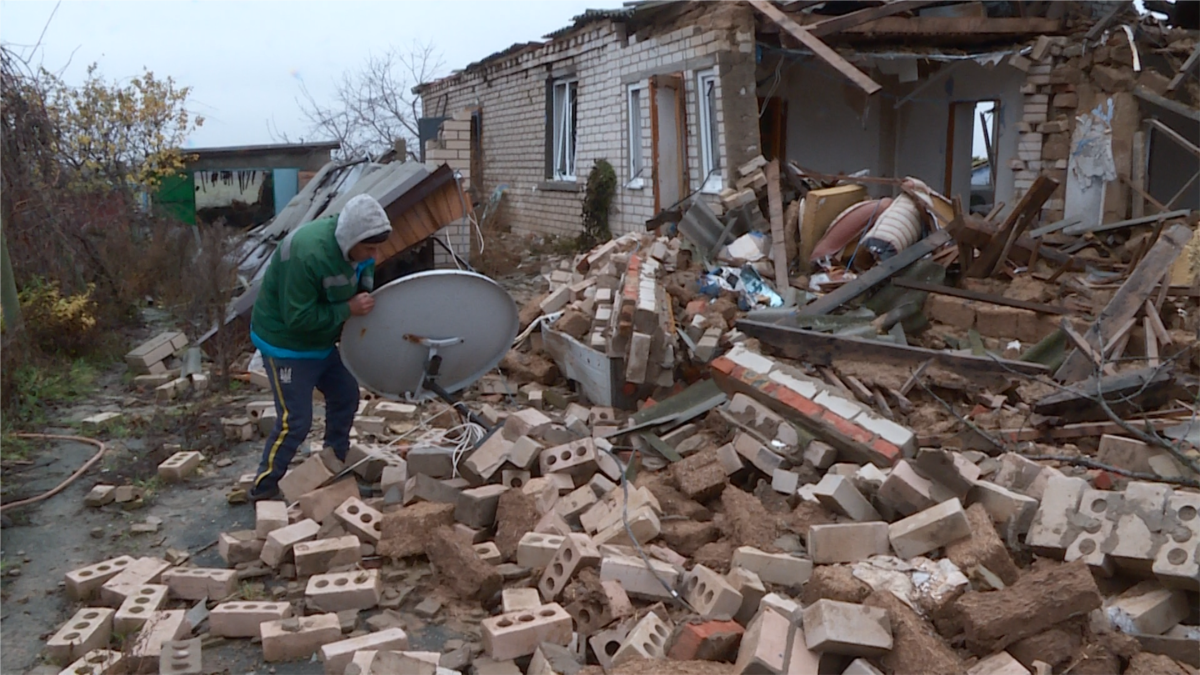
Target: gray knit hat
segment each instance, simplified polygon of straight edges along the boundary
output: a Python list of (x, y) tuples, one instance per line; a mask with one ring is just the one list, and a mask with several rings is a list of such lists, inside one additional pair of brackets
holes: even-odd
[(339, 215), (335, 232), (335, 236), (345, 258), (349, 260), (349, 251), (355, 245), (367, 239), (391, 233), (391, 225), (381, 204), (374, 198), (366, 194), (361, 194), (350, 199)]

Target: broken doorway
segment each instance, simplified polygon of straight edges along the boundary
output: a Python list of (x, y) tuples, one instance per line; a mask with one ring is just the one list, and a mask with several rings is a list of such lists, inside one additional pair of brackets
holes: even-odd
[(654, 209), (656, 213), (677, 203), (686, 196), (687, 184), (685, 98), (682, 75), (653, 75), (649, 82), (652, 147), (652, 170)]
[(969, 212), (985, 215), (991, 211), (995, 204), (998, 149), (997, 151), (999, 100), (987, 99), (983, 100), (955, 102), (951, 104), (947, 134), (946, 168), (943, 194), (951, 198), (958, 197)]

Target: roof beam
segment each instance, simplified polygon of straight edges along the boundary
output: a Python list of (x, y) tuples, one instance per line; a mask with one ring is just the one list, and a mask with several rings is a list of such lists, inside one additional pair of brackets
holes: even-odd
[(750, 0), (750, 4), (759, 12), (797, 39), (817, 55), (863, 90), (868, 96), (877, 92), (883, 87), (841, 56), (821, 40), (766, 0)]
[(882, 5), (861, 9), (839, 16), (829, 18), (807, 26), (807, 30), (813, 35), (820, 37), (838, 32), (866, 22), (895, 15), (902, 12), (917, 9), (932, 4), (938, 0), (893, 0)]
[(857, 25), (843, 30), (843, 34), (856, 36), (877, 35), (942, 37), (967, 34), (982, 35), (1026, 35), (1054, 34), (1061, 31), (1062, 23), (1059, 19), (1035, 18), (944, 17), (886, 17)]

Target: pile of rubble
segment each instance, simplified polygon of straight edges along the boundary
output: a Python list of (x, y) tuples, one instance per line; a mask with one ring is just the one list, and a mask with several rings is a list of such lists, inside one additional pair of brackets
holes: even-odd
[[(633, 413), (548, 400), (545, 408), (482, 406), (492, 431), (478, 447), (462, 452), (451, 429), (436, 429), (414, 406), (367, 400), (356, 422), (356, 443), (343, 464), (328, 449), (299, 458), (280, 484), (284, 501), (256, 503), (256, 529), (221, 534), (218, 548), (229, 569), (189, 567), (185, 560), (115, 558), (67, 574), (66, 593), (85, 604), (47, 643), (52, 658), (103, 674), (125, 665), (168, 673), (196, 673), (203, 645), (219, 639), (259, 639), (266, 663), (317, 657), (331, 674), (476, 672), (536, 675), (578, 673), (591, 663), (619, 673), (645, 659), (662, 660), (654, 672), (670, 672), (670, 661), (726, 662), (716, 673), (1018, 673), (1085, 672), (1184, 673), (1200, 665), (1195, 608), (1200, 582), (1200, 494), (1146, 481), (1129, 482), (1066, 464), (1054, 468), (1012, 452), (996, 455), (921, 445), (916, 434), (799, 367), (764, 356), (741, 344), (711, 362), (712, 377)], [(438, 615), (444, 604), (462, 607), (472, 641), (441, 652), (411, 651), (405, 617)], [(431, 562), (439, 592), (420, 599), (409, 597), (416, 559)], [(184, 481), (201, 460), (197, 453), (179, 453), (159, 467), (164, 478)], [(1107, 454), (1146, 462), (1159, 451), (1115, 437)], [(270, 599), (243, 596), (240, 580), (267, 579)], [(269, 404), (251, 402), (245, 419), (263, 419)], [(116, 633), (133, 638), (124, 653), (108, 649)], [(229, 420), (230, 435), (254, 430), (258, 423)], [(358, 612), (369, 612), (368, 630), (356, 630)], [(191, 611), (165, 608), (181, 601), (199, 602)]]

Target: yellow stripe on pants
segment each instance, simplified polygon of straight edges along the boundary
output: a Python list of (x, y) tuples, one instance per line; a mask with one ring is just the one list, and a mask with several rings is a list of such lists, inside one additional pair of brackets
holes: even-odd
[(281, 418), (281, 430), (268, 455), (267, 469), (255, 479), (254, 486), (257, 487), (260, 481), (272, 472), (278, 448), (281, 446), (288, 433), (288, 411), (285, 399), (278, 378), (278, 370), (275, 359), (269, 357), (270, 371), (272, 376), (271, 383), (275, 394), (283, 411)]

